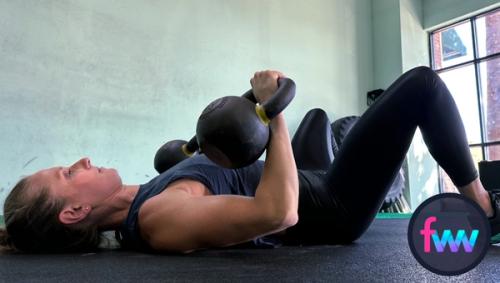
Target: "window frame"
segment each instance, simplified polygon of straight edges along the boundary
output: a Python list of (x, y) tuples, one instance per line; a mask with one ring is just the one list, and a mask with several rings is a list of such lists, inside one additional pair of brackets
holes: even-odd
[[(429, 45), (429, 66), (438, 74), (448, 71), (472, 65), (474, 66), (475, 74), (476, 89), (479, 112), (480, 142), (478, 143), (469, 144), (469, 149), (481, 147), (481, 160), (485, 160), (487, 147), (491, 146), (500, 145), (500, 140), (490, 141), (486, 141), (486, 131), (484, 123), (485, 119), (485, 115), (483, 107), (482, 91), (480, 67), (481, 63), (496, 59), (500, 59), (500, 50), (498, 52), (480, 57), (478, 53), (477, 29), (476, 22), (477, 19), (487, 15), (487, 14), (500, 12), (500, 7), (497, 7), (467, 18), (456, 21), (452, 23), (433, 30), (428, 33)], [(434, 63), (434, 51), (433, 36), (449, 28), (463, 24), (469, 22), (470, 22), (471, 28), (473, 58), (467, 61), (449, 66), (437, 69)], [(442, 184), (441, 178), (442, 179), (441, 173), (438, 173), (439, 182), (438, 180), (440, 194), (443, 191)]]

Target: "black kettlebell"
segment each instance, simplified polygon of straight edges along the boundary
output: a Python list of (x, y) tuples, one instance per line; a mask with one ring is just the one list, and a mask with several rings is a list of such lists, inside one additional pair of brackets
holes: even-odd
[(283, 109), (287, 107), (295, 95), (295, 83), (290, 78), (280, 78), (278, 81), (278, 88), (275, 94), (267, 101), (261, 105), (253, 103), (250, 99), (244, 98), (249, 96), (249, 91), (243, 97), (231, 96), (222, 97), (214, 101), (207, 106), (199, 117), (196, 130), (196, 134), (197, 142), (200, 148), (200, 152), (219, 165), (228, 168), (237, 168), (249, 165), (256, 161), (263, 153), (267, 145), (269, 138), (269, 129), (268, 125), (271, 119), (278, 115)]
[(182, 140), (173, 140), (166, 143), (159, 148), (156, 153), (154, 159), (154, 167), (157, 172), (161, 174), (163, 172), (167, 170), (183, 160), (188, 158), (192, 156), (198, 148), (197, 142), (195, 137), (189, 142)]

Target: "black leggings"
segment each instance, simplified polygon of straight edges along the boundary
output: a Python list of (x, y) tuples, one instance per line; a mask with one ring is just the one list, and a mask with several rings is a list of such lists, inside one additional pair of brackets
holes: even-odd
[(299, 223), (287, 230), (287, 239), (289, 243), (313, 244), (324, 243), (332, 244), (352, 242), (361, 236), (373, 220), (381, 206), (390, 186), (403, 162), (417, 127), (421, 130), (425, 142), (432, 156), (447, 173), (457, 186), (462, 186), (470, 183), (478, 176), (469, 149), (464, 128), (454, 100), (442, 80), (428, 67), (417, 67), (407, 72), (397, 79), (384, 93), (359, 119), (344, 140), (341, 147), (327, 171), (307, 171), (299, 170), (300, 192), (299, 207)]

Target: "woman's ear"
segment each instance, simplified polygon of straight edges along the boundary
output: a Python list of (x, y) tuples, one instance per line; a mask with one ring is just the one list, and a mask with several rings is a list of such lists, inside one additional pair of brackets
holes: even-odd
[(79, 222), (86, 218), (90, 212), (92, 210), (90, 206), (86, 205), (70, 205), (63, 208), (63, 209), (59, 214), (59, 220), (64, 224), (74, 224)]

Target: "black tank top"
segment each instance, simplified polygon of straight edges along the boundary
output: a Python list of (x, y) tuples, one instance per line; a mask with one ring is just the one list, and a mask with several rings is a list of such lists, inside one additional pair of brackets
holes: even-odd
[[(131, 205), (127, 218), (123, 223), (120, 228), (118, 237), (123, 247), (128, 248), (144, 250), (151, 250), (145, 241), (141, 238), (138, 225), (138, 212), (143, 203), (148, 199), (157, 195), (163, 191), (168, 185), (177, 180), (184, 179), (189, 179), (201, 182), (210, 190), (213, 195), (220, 195), (227, 194), (249, 196), (254, 196), (263, 168), (264, 162), (258, 161), (251, 165), (243, 168), (235, 169), (228, 169), (220, 167), (212, 162), (204, 155), (197, 155), (181, 162), (153, 179), (149, 182), (140, 186), (137, 194)], [(251, 242), (240, 245), (243, 247), (250, 247), (271, 248), (281, 245), (281, 241), (275, 236), (270, 235), (257, 238)]]

